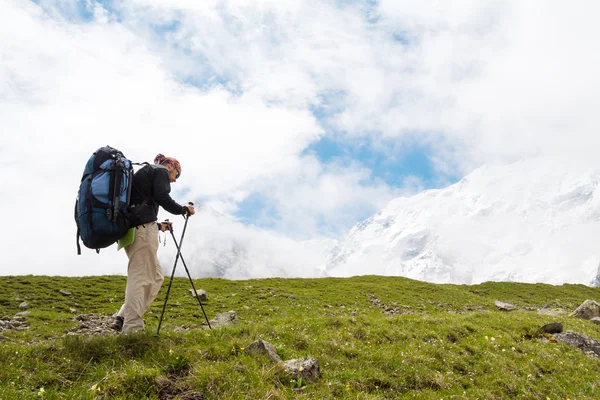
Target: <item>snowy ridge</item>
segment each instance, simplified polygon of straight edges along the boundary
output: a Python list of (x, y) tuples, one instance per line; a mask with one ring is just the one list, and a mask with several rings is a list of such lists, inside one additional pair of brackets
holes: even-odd
[(589, 284), (595, 279), (600, 257), (600, 170), (564, 172), (575, 168), (561, 167), (538, 158), (525, 160), (506, 166), (483, 166), (455, 184), (444, 189), (426, 191), (409, 198), (395, 198), (380, 212), (355, 226), (343, 241), (332, 248), (327, 257), (326, 272), (334, 276), (346, 276), (370, 274), (395, 275), (433, 282), (474, 284), (489, 280), (502, 281), (541, 282), (559, 284), (567, 282)]

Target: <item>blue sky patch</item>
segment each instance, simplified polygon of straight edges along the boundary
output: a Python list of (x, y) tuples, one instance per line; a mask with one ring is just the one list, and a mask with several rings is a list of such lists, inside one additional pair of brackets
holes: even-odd
[(437, 175), (429, 157), (432, 153), (431, 149), (421, 144), (413, 143), (405, 143), (401, 145), (395, 142), (384, 143), (377, 145), (366, 139), (358, 139), (346, 140), (341, 136), (337, 137), (324, 136), (318, 141), (312, 144), (305, 150), (305, 154), (312, 154), (324, 164), (336, 162), (346, 166), (353, 162), (360, 163), (372, 171), (372, 177), (381, 179), (393, 187), (401, 187), (405, 179), (411, 176), (416, 176), (422, 181), (426, 188), (434, 188), (437, 180)]
[(39, 0), (33, 0), (31, 1), (39, 6), (47, 12), (51, 12), (53, 10), (57, 11), (65, 18), (70, 21), (77, 22), (82, 22), (86, 23), (92, 21), (94, 16), (93, 13), (93, 7), (88, 6), (85, 1), (79, 1), (75, 3), (65, 2), (58, 2), (54, 3), (49, 7), (47, 2)]
[(276, 214), (276, 209), (269, 205), (269, 199), (259, 194), (255, 193), (246, 198), (246, 199), (238, 204), (239, 209), (235, 214), (244, 224), (253, 224), (265, 228), (274, 228), (277, 217)]

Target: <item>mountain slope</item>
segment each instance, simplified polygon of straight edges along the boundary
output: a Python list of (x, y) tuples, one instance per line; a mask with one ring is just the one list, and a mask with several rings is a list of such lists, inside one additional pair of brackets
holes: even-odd
[(600, 170), (568, 172), (571, 168), (551, 164), (540, 158), (521, 161), (507, 166), (483, 166), (457, 183), (444, 189), (426, 191), (409, 198), (397, 198), (375, 215), (355, 226), (343, 241), (332, 248), (327, 259), (326, 271), (333, 276), (347, 276), (365, 274), (395, 275), (439, 283), (477, 283), (489, 280), (500, 281), (543, 282), (557, 284), (566, 282), (588, 284), (595, 278), (600, 252)]

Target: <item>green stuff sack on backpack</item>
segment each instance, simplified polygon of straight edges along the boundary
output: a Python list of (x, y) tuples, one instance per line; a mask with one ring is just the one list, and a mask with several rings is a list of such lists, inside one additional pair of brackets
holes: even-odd
[(117, 251), (129, 245), (134, 242), (135, 236), (135, 228), (130, 228), (127, 232), (123, 237), (118, 240), (118, 244)]

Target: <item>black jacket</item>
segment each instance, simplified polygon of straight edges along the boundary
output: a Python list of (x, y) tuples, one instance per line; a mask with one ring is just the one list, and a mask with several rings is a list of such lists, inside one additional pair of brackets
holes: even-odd
[[(132, 189), (130, 198), (131, 210), (135, 216), (133, 226), (136, 226), (155, 221), (156, 221), (160, 205), (167, 211), (177, 215), (185, 213), (185, 208), (172, 199), (169, 194), (171, 189), (170, 184), (169, 172), (166, 167), (158, 165), (146, 165), (135, 173), (133, 177)], [(145, 199), (147, 203), (142, 206)]]

